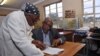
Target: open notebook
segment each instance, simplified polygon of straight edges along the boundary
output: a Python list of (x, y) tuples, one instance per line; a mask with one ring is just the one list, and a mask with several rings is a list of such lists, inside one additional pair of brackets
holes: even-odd
[(65, 50), (60, 48), (58, 48), (48, 47), (44, 50), (43, 51), (44, 53), (52, 55), (56, 55)]

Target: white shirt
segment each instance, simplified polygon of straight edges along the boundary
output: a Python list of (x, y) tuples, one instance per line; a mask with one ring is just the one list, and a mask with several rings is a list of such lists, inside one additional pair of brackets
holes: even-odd
[(48, 33), (44, 33), (42, 30), (43, 36), (43, 43), (47, 46), (51, 46), (49, 35), (49, 31)]

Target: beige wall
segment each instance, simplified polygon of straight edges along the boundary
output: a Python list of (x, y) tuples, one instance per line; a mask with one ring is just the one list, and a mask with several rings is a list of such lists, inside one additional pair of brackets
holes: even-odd
[(2, 7), (0, 7), (0, 16), (5, 16), (11, 12), (19, 9), (10, 8)]
[[(83, 9), (82, 5), (83, 6), (82, 4), (82, 0), (62, 0), (63, 6), (63, 14), (65, 17), (65, 11), (68, 10), (74, 10), (75, 11), (75, 15), (76, 19), (79, 19), (79, 23), (80, 27), (83, 25), (83, 21), (82, 23), (83, 19), (82, 21)], [(72, 24), (67, 25), (71, 27), (69, 27), (67, 28), (72, 28), (73, 30), (73, 27), (75, 24), (72, 26), (71, 26)], [(69, 22), (71, 20), (66, 18), (65, 18), (63, 19), (67, 19), (65, 20)], [(73, 18), (73, 20), (74, 20), (74, 19)]]
[(0, 8), (0, 16), (6, 16), (9, 12), (10, 14), (11, 10), (3, 9)]
[[(74, 10), (76, 14), (76, 17), (81, 17), (83, 12), (82, 11), (82, 0), (62, 0), (63, 4), (63, 12), (65, 12), (67, 10)], [(65, 16), (65, 13), (64, 14)]]
[[(77, 17), (81, 18), (82, 16), (82, 0), (62, 0), (63, 6), (63, 14), (65, 15), (64, 11), (65, 12), (67, 10), (75, 10), (75, 11), (76, 15), (75, 13), (76, 17)], [(36, 5), (39, 9), (40, 13), (40, 20), (38, 24), (36, 25), (37, 27), (41, 26), (42, 23), (40, 22), (44, 20), (43, 19), (45, 18), (44, 10), (44, 6), (55, 2), (59, 1), (61, 0), (45, 0), (45, 1), (41, 3)]]

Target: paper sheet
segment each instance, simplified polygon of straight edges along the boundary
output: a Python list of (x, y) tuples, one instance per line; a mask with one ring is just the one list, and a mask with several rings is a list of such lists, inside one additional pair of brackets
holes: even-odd
[(44, 50), (43, 51), (43, 52), (51, 55), (56, 55), (60, 53), (62, 51), (64, 51), (64, 49), (58, 48), (48, 47)]
[(64, 32), (59, 32), (59, 34), (64, 34)]

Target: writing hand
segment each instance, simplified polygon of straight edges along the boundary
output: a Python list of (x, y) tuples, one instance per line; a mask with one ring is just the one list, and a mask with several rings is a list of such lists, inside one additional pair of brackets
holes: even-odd
[(36, 47), (41, 49), (42, 50), (46, 48), (46, 47), (41, 41), (37, 40), (33, 40), (32, 43), (36, 45)]
[(60, 40), (58, 39), (54, 39), (53, 42), (52, 46), (56, 47), (57, 46), (60, 44)]

